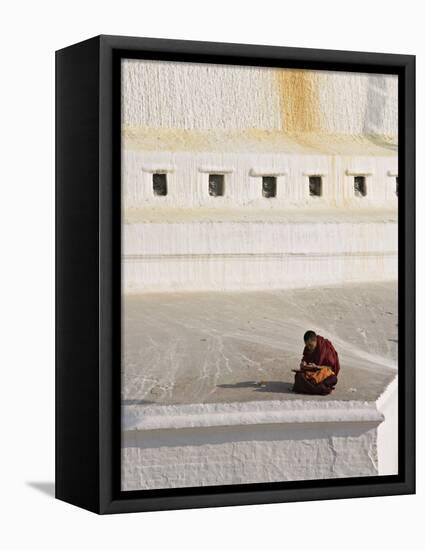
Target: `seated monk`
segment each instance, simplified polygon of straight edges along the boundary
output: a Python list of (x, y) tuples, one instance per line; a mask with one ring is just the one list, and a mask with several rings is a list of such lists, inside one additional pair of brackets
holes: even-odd
[(337, 376), (340, 370), (338, 354), (330, 341), (310, 330), (305, 333), (304, 338), (305, 346), (302, 359), (300, 366), (300, 370), (295, 371), (295, 380), (293, 388), (293, 392), (315, 395), (329, 395), (333, 390), (337, 382)]

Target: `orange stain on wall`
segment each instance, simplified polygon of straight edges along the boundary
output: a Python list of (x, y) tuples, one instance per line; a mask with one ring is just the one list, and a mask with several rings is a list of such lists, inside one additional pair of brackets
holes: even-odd
[(319, 96), (318, 86), (319, 85), (317, 72), (294, 69), (277, 69), (276, 74), (277, 84), (279, 93), (282, 122), (282, 129), (286, 132), (292, 134), (316, 132), (320, 129), (320, 119)]

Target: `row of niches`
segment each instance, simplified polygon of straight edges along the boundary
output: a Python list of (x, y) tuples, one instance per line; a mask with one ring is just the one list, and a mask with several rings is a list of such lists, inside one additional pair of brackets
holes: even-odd
[[(212, 197), (221, 197), (226, 195), (226, 174), (222, 173), (210, 173), (208, 176), (208, 194)], [(162, 173), (152, 173), (152, 187), (154, 196), (162, 197), (168, 195), (168, 180), (166, 172)], [(261, 176), (262, 196), (268, 199), (272, 199), (277, 196), (278, 188), (278, 178), (275, 176)], [(320, 175), (312, 175), (308, 177), (308, 193), (310, 197), (321, 197), (325, 195), (325, 190), (323, 182), (323, 177)], [(356, 175), (352, 177), (353, 192), (356, 198), (363, 198), (367, 196), (368, 192), (368, 184), (366, 175)], [(398, 198), (398, 178), (396, 175), (395, 180), (395, 194)]]

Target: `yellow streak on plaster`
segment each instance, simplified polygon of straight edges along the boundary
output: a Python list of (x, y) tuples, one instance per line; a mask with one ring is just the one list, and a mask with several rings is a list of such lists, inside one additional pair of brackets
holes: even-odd
[(316, 71), (311, 71), (287, 69), (276, 70), (277, 82), (280, 102), (282, 125), (284, 131), (290, 134), (309, 133), (318, 132), (320, 129), (320, 114), (318, 86), (319, 86), (319, 77)]
[(122, 128), (123, 149), (138, 151), (173, 152), (206, 152), (247, 153), (251, 154), (270, 153), (303, 154), (326, 154), (392, 156), (397, 153), (371, 143), (365, 136), (332, 134), (319, 132), (299, 132), (291, 134), (281, 130), (268, 130), (248, 129), (241, 131), (203, 131), (176, 129), (150, 128)]

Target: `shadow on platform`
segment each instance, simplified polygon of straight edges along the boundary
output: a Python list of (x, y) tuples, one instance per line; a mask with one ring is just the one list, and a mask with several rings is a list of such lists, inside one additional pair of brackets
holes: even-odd
[(293, 383), (284, 382), (278, 381), (264, 381), (260, 382), (254, 381), (247, 381), (243, 382), (239, 382), (234, 384), (220, 384), (216, 386), (220, 388), (235, 389), (241, 389), (252, 388), (256, 392), (279, 393), (293, 393), (292, 391)]

